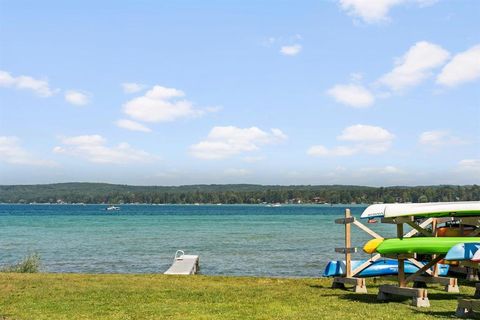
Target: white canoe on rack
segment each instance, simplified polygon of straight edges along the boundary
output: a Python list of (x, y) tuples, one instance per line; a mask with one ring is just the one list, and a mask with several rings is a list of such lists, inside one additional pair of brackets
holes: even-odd
[(185, 255), (184, 251), (180, 250), (177, 250), (172, 266), (163, 274), (174, 275), (189, 275), (196, 274), (199, 269), (199, 255)]
[(391, 218), (403, 216), (428, 216), (432, 217), (451, 216), (461, 216), (480, 215), (480, 201), (461, 201), (457, 202), (442, 202), (420, 203), (415, 203), (375, 204), (367, 207), (361, 215), (361, 218), (369, 218), (380, 217)]

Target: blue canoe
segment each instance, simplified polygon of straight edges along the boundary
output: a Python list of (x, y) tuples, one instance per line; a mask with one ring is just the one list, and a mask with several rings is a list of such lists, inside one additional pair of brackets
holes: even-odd
[[(391, 259), (381, 259), (376, 261), (371, 265), (362, 271), (360, 273), (358, 276), (363, 277), (370, 277), (392, 275), (398, 275), (398, 264), (397, 260)], [(323, 274), (324, 277), (329, 277), (345, 275), (345, 261), (330, 261), (327, 265)], [(405, 260), (405, 273), (413, 274), (419, 270), (419, 268), (410, 262)], [(444, 264), (438, 264), (439, 270), (439, 276), (445, 276), (448, 272), (449, 266)], [(368, 260), (352, 260), (352, 270), (359, 266)]]
[(453, 260), (457, 261), (466, 260), (471, 260), (473, 256), (480, 248), (480, 243), (461, 243), (452, 247), (447, 253), (445, 257), (445, 260)]

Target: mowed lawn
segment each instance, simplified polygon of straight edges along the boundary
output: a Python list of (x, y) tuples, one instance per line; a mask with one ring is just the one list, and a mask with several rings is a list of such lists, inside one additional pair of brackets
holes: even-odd
[(379, 285), (387, 281), (367, 281), (369, 294), (355, 294), (351, 292), (330, 288), (332, 279), (291, 279), (207, 276), (125, 275), (44, 274), (46, 273), (26, 274), (1, 273), (0, 278), (0, 319), (16, 320), (21, 319), (210, 319), (406, 319), (433, 319), (454, 317), (458, 296), (473, 296), (474, 287), (462, 286), (460, 295), (443, 293), (441, 286), (432, 285), (429, 289), (431, 308), (416, 308), (409, 305), (410, 299), (400, 299), (393, 302), (380, 303), (375, 300)]

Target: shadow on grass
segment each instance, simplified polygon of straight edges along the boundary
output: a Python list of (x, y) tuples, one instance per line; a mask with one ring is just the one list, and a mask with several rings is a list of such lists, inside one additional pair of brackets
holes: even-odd
[(319, 285), (309, 285), (310, 288), (321, 289), (332, 289), (331, 286)]
[(467, 294), (457, 293), (431, 293), (429, 290), (428, 292), (428, 298), (431, 300), (444, 300), (442, 301), (449, 300), (453, 300), (455, 301), (459, 299), (457, 298), (471, 298), (471, 295)]
[(455, 311), (434, 311), (422, 310), (418, 309), (417, 312), (426, 316), (430, 316), (436, 318), (449, 318), (447, 319), (457, 318), (455, 315)]

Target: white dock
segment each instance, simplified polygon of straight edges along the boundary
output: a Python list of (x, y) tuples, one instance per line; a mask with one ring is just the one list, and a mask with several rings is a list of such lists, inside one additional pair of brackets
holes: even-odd
[(178, 250), (175, 255), (175, 257), (172, 266), (163, 274), (176, 275), (189, 275), (196, 274), (199, 269), (199, 255), (185, 255), (183, 250)]

